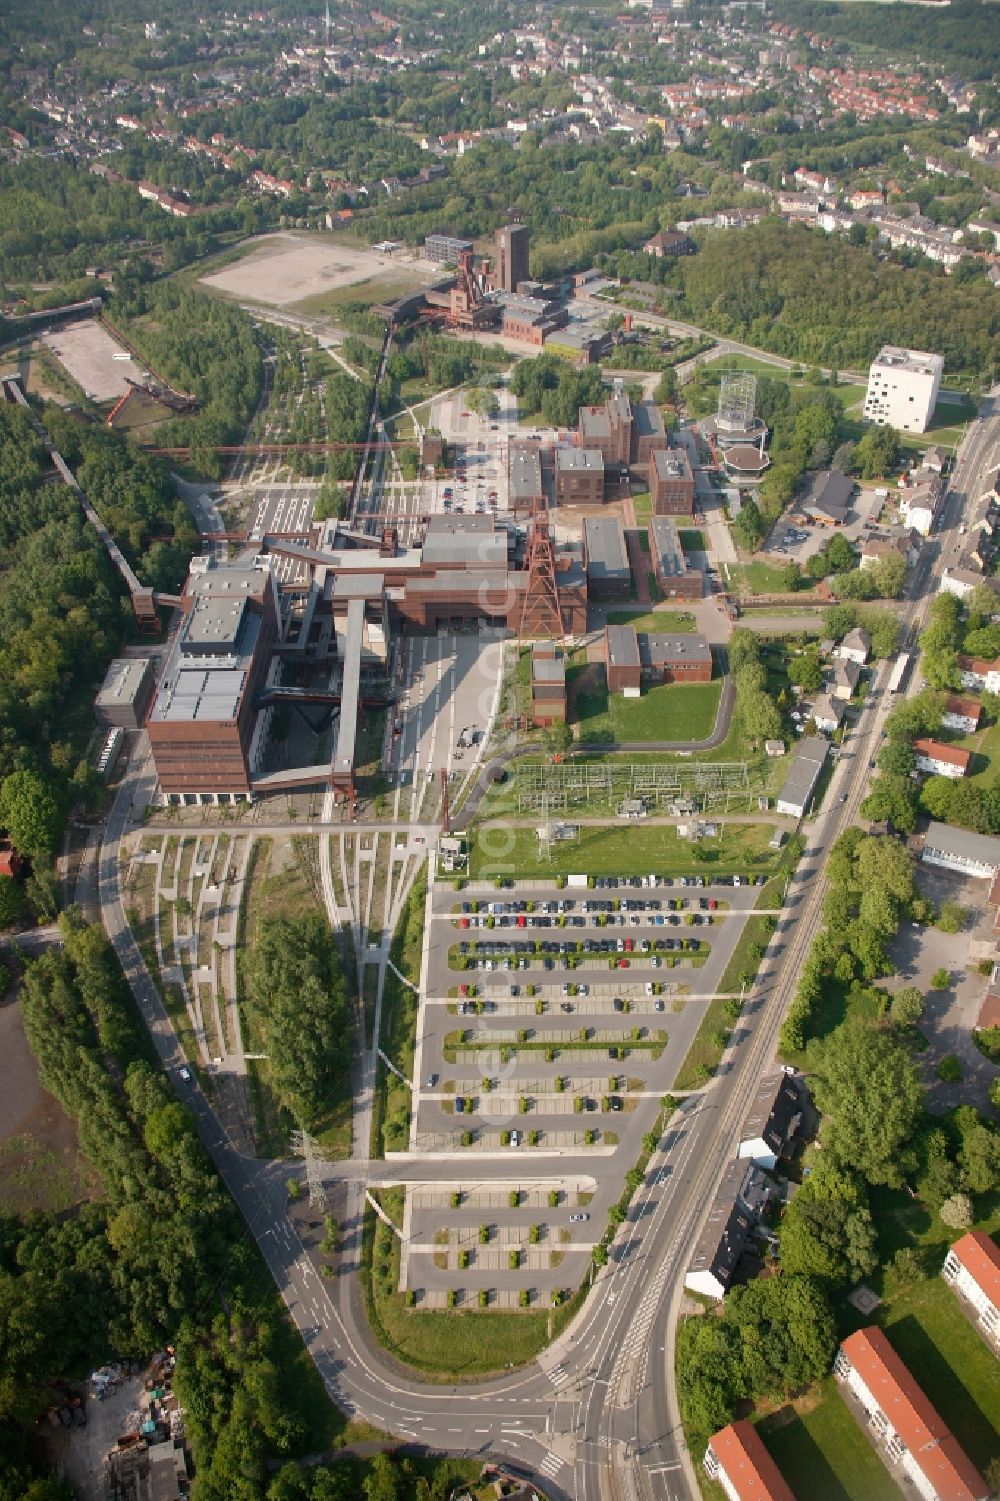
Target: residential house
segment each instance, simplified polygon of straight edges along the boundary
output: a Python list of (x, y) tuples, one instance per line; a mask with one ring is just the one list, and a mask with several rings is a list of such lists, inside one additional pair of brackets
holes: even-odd
[(657, 258), (671, 258), (682, 255), (694, 254), (696, 248), (695, 243), (684, 233), (674, 230), (661, 230), (652, 236), (643, 246), (644, 252)]
[(766, 1075), (760, 1080), (750, 1112), (743, 1124), (737, 1155), (742, 1159), (749, 1159), (758, 1167), (773, 1170), (779, 1160), (789, 1153), (802, 1122), (802, 1099), (799, 1085), (793, 1075), (780, 1070)]
[(925, 736), (914, 741), (915, 763), (917, 769), (929, 774), (944, 776), (956, 780), (966, 776), (972, 753), (957, 746), (941, 743)]
[(855, 1401), (848, 1404), (869, 1430), (873, 1442), (889, 1468), (897, 1467), (925, 1501), (989, 1501), (991, 1491), (880, 1328), (872, 1326), (855, 1332), (842, 1342), (834, 1363), (834, 1375)]
[(1000, 1345), (1000, 1249), (991, 1237), (983, 1231), (974, 1231), (966, 1234), (949, 1249), (942, 1268), (942, 1276), (959, 1294), (971, 1304), (985, 1336), (996, 1345)]
[(873, 566), (886, 557), (896, 555), (902, 557), (907, 567), (913, 566), (919, 555), (919, 540), (916, 532), (907, 527), (891, 527), (887, 528), (873, 528), (863, 533), (858, 539), (859, 555), (859, 566), (863, 569)]
[(738, 1159), (730, 1165), (720, 1184), (704, 1227), (696, 1245), (683, 1283), (690, 1291), (721, 1300), (731, 1286), (740, 1258), (773, 1192), (772, 1180), (752, 1163)]
[(996, 694), (1000, 693), (1000, 658), (992, 662), (960, 655), (958, 661), (963, 687)]
[(933, 821), (926, 832), (921, 858), (925, 862), (971, 877), (994, 880), (1000, 872), (1000, 838), (976, 833)]
[(862, 627), (856, 627), (846, 634), (835, 650), (835, 655), (842, 660), (855, 662), (858, 666), (863, 666), (867, 663), (871, 648), (871, 635)]
[(974, 733), (978, 729), (982, 711), (981, 704), (974, 698), (951, 695), (947, 698), (942, 718), (942, 727), (964, 734)]
[(721, 1486), (729, 1501), (794, 1501), (794, 1497), (754, 1426), (742, 1418), (716, 1433), (710, 1440), (703, 1462), (708, 1477)]
[(829, 690), (832, 697), (847, 702), (853, 697), (863, 670), (855, 660), (837, 658), (832, 665)]
[(844, 699), (826, 694), (821, 694), (816, 697), (813, 705), (811, 717), (817, 729), (825, 733), (831, 734), (840, 726), (845, 710)]
[(924, 537), (929, 536), (941, 508), (945, 492), (943, 479), (931, 471), (915, 471), (913, 482), (900, 489), (899, 497), (900, 516), (906, 525)]

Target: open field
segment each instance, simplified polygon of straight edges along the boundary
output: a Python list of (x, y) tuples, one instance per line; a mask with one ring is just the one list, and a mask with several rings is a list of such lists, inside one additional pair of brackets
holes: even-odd
[(759, 1425), (762, 1438), (793, 1493), (815, 1501), (899, 1501), (899, 1491), (866, 1436), (842, 1400), (832, 1375), (823, 1382), (818, 1391), (787, 1405), (763, 1420)]
[[(762, 561), (753, 561), (745, 563), (723, 565), (724, 571), (735, 591), (753, 595), (782, 594), (788, 592), (782, 578), (784, 565), (777, 567)], [(803, 601), (807, 603), (816, 586), (814, 582), (803, 579), (803, 583), (809, 587), (799, 587), (795, 592), (803, 597)]]
[(694, 632), (696, 625), (695, 617), (687, 611), (668, 608), (658, 609), (644, 613), (640, 607), (634, 610), (614, 609), (607, 613), (606, 619), (608, 624), (630, 624), (638, 631), (673, 634)]
[[(515, 877), (538, 875), (553, 876), (581, 871), (593, 875), (663, 874), (703, 874), (709, 879), (728, 873), (768, 873), (777, 857), (767, 846), (774, 829), (768, 824), (725, 824), (719, 836), (694, 845), (681, 838), (674, 826), (633, 824), (627, 827), (583, 827), (575, 840), (553, 842), (550, 861), (539, 861), (538, 840), (534, 828), (509, 829), (510, 847), (503, 852), (504, 874)], [(471, 841), (470, 876), (477, 878), (480, 864), (490, 865), (489, 875), (495, 873), (498, 856), (492, 840)]]
[[(595, 743), (611, 740), (622, 742), (687, 741), (695, 742), (708, 738), (715, 726), (723, 685), (720, 678), (707, 683), (667, 684), (647, 689), (636, 699), (608, 693), (604, 669), (598, 663), (572, 666), (566, 674), (572, 707), (570, 719), (579, 726), (580, 741)], [(656, 629), (669, 629), (668, 616), (662, 625), (656, 620)]]
[[(403, 282), (412, 287), (426, 280), (426, 274), (409, 273), (390, 258), (360, 244), (352, 245), (320, 235), (305, 237), (283, 232), (264, 236), (255, 242), (244, 256), (202, 277), (202, 285), (242, 300), (283, 307), (326, 296), (336, 291), (371, 282), (385, 272), (387, 281)], [(398, 287), (395, 293), (380, 290), (376, 301), (387, 295), (400, 295)], [(303, 311), (322, 310), (303, 307)]]
[(1000, 721), (955, 741), (954, 743), (973, 752), (967, 781), (992, 784), (1000, 756)]
[(114, 400), (125, 393), (128, 388), (126, 377), (141, 384), (147, 372), (129, 357), (120, 360), (113, 357), (126, 353), (101, 324), (93, 318), (41, 335), (41, 341), (91, 399), (98, 401)]
[(5, 1086), (0, 1099), (0, 1200), (6, 1213), (25, 1216), (35, 1211), (66, 1212), (79, 1202), (100, 1196), (100, 1183), (96, 1173), (78, 1151), (76, 1126), (55, 1098), (40, 1087), (34, 1058), (26, 1038), (19, 1004), (11, 1000), (0, 1006), (0, 1050), (5, 1061)]

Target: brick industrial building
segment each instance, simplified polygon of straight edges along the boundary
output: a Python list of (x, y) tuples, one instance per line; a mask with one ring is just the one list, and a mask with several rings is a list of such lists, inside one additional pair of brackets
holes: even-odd
[(530, 662), (531, 674), (531, 716), (533, 724), (540, 726), (565, 721), (567, 714), (566, 681), (566, 667), (564, 653), (552, 642), (537, 642), (532, 645)]
[(656, 581), (663, 597), (697, 601), (703, 597), (704, 581), (702, 572), (690, 565), (683, 551), (677, 526), (669, 515), (653, 515), (648, 530), (651, 555)]
[(618, 518), (612, 515), (586, 516), (584, 523), (584, 554), (589, 594), (596, 600), (628, 600), (631, 590), (631, 573), (622, 525)]
[(146, 726), (162, 793), (249, 796), (252, 774), (261, 766), (266, 722), (254, 713), (254, 695), (266, 680), (278, 631), (279, 603), (275, 577), (266, 559), (258, 558), (246, 564), (213, 566), (211, 559), (195, 559), (183, 598), (183, 619), (165, 663)]
[(605, 628), (605, 659), (609, 691), (637, 696), (643, 687), (676, 682), (709, 682), (712, 676), (712, 661), (711, 650), (705, 638), (698, 634), (673, 635), (638, 632), (630, 625), (610, 625)]
[(695, 480), (691, 465), (684, 449), (667, 449), (665, 445), (653, 453), (649, 471), (650, 490), (654, 515), (691, 515), (694, 509), (695, 491)]

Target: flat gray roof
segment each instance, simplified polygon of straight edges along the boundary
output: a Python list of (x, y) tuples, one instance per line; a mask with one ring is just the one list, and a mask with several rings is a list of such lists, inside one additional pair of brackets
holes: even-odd
[(675, 522), (671, 517), (654, 515), (651, 519), (649, 529), (656, 570), (661, 574), (671, 576), (684, 574), (687, 570), (687, 564), (680, 541), (678, 529)]
[(829, 743), (821, 737), (805, 735), (795, 746), (779, 797), (779, 801), (785, 801), (796, 807), (803, 808), (807, 806), (829, 752)]
[(384, 575), (372, 573), (345, 575), (338, 573), (333, 580), (331, 595), (335, 599), (370, 598), (377, 597), (384, 589)]
[(711, 663), (711, 650), (706, 638), (699, 634), (685, 634), (671, 635), (660, 633), (640, 633), (638, 637), (640, 656), (644, 664), (676, 663), (685, 661)]
[(617, 666), (631, 666), (636, 667), (640, 665), (640, 658), (637, 634), (634, 628), (628, 625), (610, 625), (606, 628), (609, 664)]
[(434, 518), (442, 524), (429, 525), (422, 547), (423, 562), (432, 565), (474, 566), (505, 568), (507, 560), (507, 533), (494, 531), (492, 517), (470, 517), (467, 521), (484, 524), (465, 525), (466, 518)]
[(973, 860), (1000, 869), (1000, 838), (976, 833), (933, 821), (929, 826), (925, 838), (925, 849), (933, 849), (943, 854), (950, 854), (966, 860)]
[(630, 578), (630, 570), (622, 525), (616, 517), (598, 516), (586, 516), (585, 521), (588, 575), (601, 578)]
[(150, 720), (162, 722), (206, 722), (227, 723), (236, 719), (262, 625), (262, 617), (256, 612), (249, 612), (239, 638), (238, 652), (222, 666), (217, 656), (182, 652), (180, 638), (176, 641), (168, 659), (151, 711)]
[(643, 402), (635, 403), (632, 408), (636, 430), (638, 436), (665, 435), (665, 430), (662, 415), (658, 406), (651, 402)]
[(562, 471), (599, 471), (603, 473), (604, 463), (603, 456), (599, 450), (570, 447), (561, 447), (556, 450), (555, 459), (556, 469)]
[(350, 774), (354, 767), (360, 683), (360, 670), (364, 631), (364, 600), (359, 597), (349, 600), (345, 646), (345, 657), (342, 674), (340, 717), (333, 769), (344, 776)]
[(113, 659), (110, 664), (96, 699), (96, 706), (109, 708), (132, 702), (142, 687), (151, 665), (151, 658), (127, 659)]
[(232, 655), (236, 653), (247, 605), (247, 597), (243, 595), (229, 597), (204, 594), (197, 594), (194, 599), (192, 608), (184, 620), (179, 633), (181, 649), (185, 656)]
[(512, 499), (529, 499), (542, 496), (541, 461), (539, 449), (510, 444), (508, 466), (509, 490)]
[(531, 661), (531, 676), (533, 681), (551, 683), (565, 684), (565, 660), (561, 654), (553, 658), (547, 655), (539, 655), (533, 651)]
[(655, 451), (651, 457), (658, 476), (664, 480), (690, 479), (693, 477), (690, 462), (685, 451), (681, 449), (661, 449)]

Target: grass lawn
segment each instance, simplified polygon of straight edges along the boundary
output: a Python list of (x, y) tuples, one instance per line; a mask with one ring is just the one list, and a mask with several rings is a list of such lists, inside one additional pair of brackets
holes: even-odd
[(606, 618), (609, 624), (630, 624), (638, 631), (666, 634), (690, 633), (696, 629), (696, 619), (691, 613), (674, 609), (659, 609), (643, 613), (635, 611), (619, 610), (609, 611)]
[[(782, 594), (787, 593), (783, 580), (783, 567), (778, 567), (758, 560), (745, 563), (724, 565), (731, 582), (737, 590), (753, 595)], [(801, 587), (794, 592), (803, 596), (804, 602), (808, 603), (809, 597), (815, 588), (815, 583), (809, 583), (809, 587)]]
[(534, 828), (503, 828), (502, 854), (497, 853), (497, 843), (487, 825), (478, 825), (485, 838), (472, 838), (470, 857), (470, 877), (552, 875), (584, 871), (592, 875), (665, 874), (693, 874), (768, 873), (777, 856), (767, 848), (772, 831), (770, 824), (724, 824), (717, 839), (703, 840), (696, 847), (679, 837), (674, 826), (633, 824), (627, 827), (582, 827), (578, 839), (553, 843), (551, 862), (539, 862), (537, 837)]
[(650, 492), (646, 490), (632, 494), (633, 508), (637, 525), (642, 526), (648, 526), (652, 513), (652, 501)]
[(915, 1375), (919, 1383), (964, 1450), (981, 1471), (1000, 1451), (1000, 1388), (996, 1356), (962, 1311), (958, 1298), (942, 1279), (937, 1276), (918, 1282), (891, 1299), (882, 1324), (894, 1348)]
[(966, 780), (973, 782), (988, 783), (993, 781), (1000, 762), (1000, 721), (955, 741), (956, 744), (973, 752), (969, 775)]
[(704, 535), (700, 529), (686, 529), (679, 529), (679, 539), (683, 550), (687, 553), (697, 551), (702, 552), (706, 551), (706, 547)]
[(637, 699), (614, 695), (609, 699), (615, 739), (626, 742), (656, 740), (696, 741), (707, 738), (714, 728), (723, 686), (721, 680), (706, 683), (668, 684), (648, 689)]
[(793, 1494), (815, 1501), (899, 1501), (900, 1493), (867, 1437), (839, 1395), (833, 1376), (826, 1378), (818, 1390), (764, 1418), (757, 1427)]
[[(415, 992), (400, 980), (391, 968), (387, 968), (383, 991), (380, 1044), (387, 1057), (408, 1078), (412, 1075), (418, 1003)], [(399, 1150), (405, 1146), (410, 1116), (411, 1095), (407, 1086), (380, 1061), (378, 1068), (373, 1102), (371, 1148), (373, 1156), (382, 1157), (386, 1149)], [(415, 881), (402, 911), (389, 954), (397, 968), (415, 984), (419, 981), (426, 895), (426, 875), (422, 873)]]

